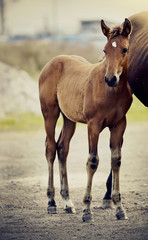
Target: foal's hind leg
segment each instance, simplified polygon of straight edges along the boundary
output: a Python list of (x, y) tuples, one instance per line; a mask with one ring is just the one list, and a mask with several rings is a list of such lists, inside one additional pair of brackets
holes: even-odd
[(60, 178), (61, 184), (61, 191), (60, 193), (62, 197), (64, 200), (64, 209), (69, 213), (75, 213), (75, 209), (73, 204), (71, 200), (69, 195), (69, 191), (67, 175), (67, 168), (66, 163), (67, 157), (69, 150), (69, 144), (72, 137), (74, 133), (75, 129), (75, 123), (69, 120), (64, 116), (63, 118), (64, 120), (64, 124), (59, 139), (57, 143), (57, 147), (59, 163)]
[(53, 166), (56, 154), (56, 150), (55, 133), (55, 128), (57, 120), (59, 116), (60, 111), (58, 107), (51, 107), (51, 105), (49, 110), (48, 108), (48, 113), (47, 115), (43, 114), (44, 115), (45, 123), (45, 128), (47, 135), (45, 145), (46, 149), (45, 153), (48, 165), (48, 169), (49, 175), (48, 182), (47, 195), (49, 199), (48, 204), (48, 213), (56, 213), (56, 204), (54, 199), (55, 193), (54, 185), (53, 172)]

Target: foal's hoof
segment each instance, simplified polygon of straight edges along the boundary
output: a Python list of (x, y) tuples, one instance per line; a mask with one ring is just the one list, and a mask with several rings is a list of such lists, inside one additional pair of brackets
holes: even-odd
[(73, 207), (67, 207), (64, 209), (66, 212), (67, 213), (75, 214), (76, 212), (75, 208)]
[(48, 202), (48, 206), (47, 210), (49, 214), (56, 214), (57, 213), (56, 210), (56, 205), (54, 200)]
[(90, 210), (84, 210), (84, 213), (82, 218), (83, 222), (86, 222), (87, 223), (92, 221), (92, 214)]
[(124, 209), (118, 208), (116, 210), (116, 216), (118, 220), (127, 220), (128, 218)]
[(110, 199), (103, 199), (103, 201), (101, 207), (103, 209), (109, 209), (107, 208), (111, 209), (114, 209), (115, 207), (113, 201)]
[(87, 223), (92, 221), (92, 215), (90, 214), (84, 214), (82, 218), (83, 222), (86, 222)]
[(76, 213), (75, 207), (74, 206), (71, 200), (72, 199), (66, 199), (64, 203), (64, 210), (68, 213), (74, 213), (72, 214)]
[(48, 206), (48, 209), (47, 207), (48, 214), (56, 214), (57, 213), (56, 210), (56, 206)]

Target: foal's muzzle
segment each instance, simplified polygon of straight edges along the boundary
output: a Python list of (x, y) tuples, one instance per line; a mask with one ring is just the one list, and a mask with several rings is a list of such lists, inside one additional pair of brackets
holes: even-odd
[(109, 87), (113, 87), (117, 86), (117, 78), (118, 77), (114, 76), (109, 80), (105, 75), (105, 81)]

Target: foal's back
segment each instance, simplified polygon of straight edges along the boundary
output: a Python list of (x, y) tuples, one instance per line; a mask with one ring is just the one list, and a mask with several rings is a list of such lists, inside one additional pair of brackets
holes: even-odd
[[(85, 123), (86, 121), (85, 117), (83, 113), (83, 109), (84, 101), (86, 93), (86, 84), (88, 83), (90, 76), (95, 70), (99, 66), (101, 69), (104, 64), (100, 63), (96, 64), (92, 64), (82, 57), (78, 56), (66, 56), (62, 55), (55, 58), (45, 66), (40, 76), (39, 85), (40, 83), (40, 93), (41, 105), (57, 104), (57, 101), (60, 109), (67, 117), (73, 121), (81, 122)], [(101, 70), (100, 77), (103, 77)]]

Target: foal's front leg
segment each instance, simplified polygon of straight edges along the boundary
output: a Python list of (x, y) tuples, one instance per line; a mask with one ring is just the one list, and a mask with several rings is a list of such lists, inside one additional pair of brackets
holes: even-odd
[(96, 171), (98, 166), (99, 160), (97, 153), (97, 149), (98, 139), (100, 131), (100, 129), (98, 125), (94, 123), (90, 122), (88, 124), (88, 131), (89, 149), (89, 155), (86, 166), (87, 172), (88, 177), (87, 182), (86, 190), (83, 201), (85, 206), (83, 217), (84, 218), (82, 218), (84, 222), (88, 222), (92, 219), (92, 215), (90, 207), (92, 199), (91, 191), (92, 187), (92, 182), (93, 176)]
[(111, 133), (111, 158), (112, 176), (112, 201), (114, 202), (116, 209), (116, 215), (117, 219), (122, 219), (120, 220), (127, 219), (127, 216), (124, 208), (123, 207), (121, 200), (120, 190), (119, 177), (121, 161), (121, 148), (123, 139), (123, 135), (126, 125), (126, 120), (124, 117), (121, 122), (114, 128), (112, 128), (110, 129)]

